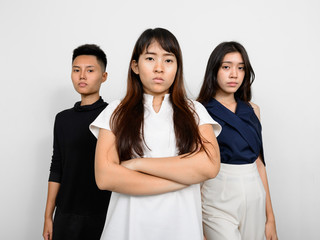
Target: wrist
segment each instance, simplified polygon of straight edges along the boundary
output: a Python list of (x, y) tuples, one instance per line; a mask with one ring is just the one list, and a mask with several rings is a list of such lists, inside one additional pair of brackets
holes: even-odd
[(44, 220), (45, 218), (45, 221), (52, 221), (52, 216), (45, 216)]
[(46, 212), (44, 216), (44, 219), (47, 220), (52, 220), (53, 216), (53, 212), (48, 212), (50, 213)]
[(275, 222), (275, 220), (274, 215), (270, 215), (270, 216), (267, 215), (266, 221), (269, 222)]

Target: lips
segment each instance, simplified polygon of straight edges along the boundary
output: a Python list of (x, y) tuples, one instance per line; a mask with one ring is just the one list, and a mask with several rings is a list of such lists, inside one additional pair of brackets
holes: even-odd
[(80, 87), (86, 87), (88, 85), (86, 83), (82, 82), (77, 85)]
[(227, 85), (233, 87), (237, 86), (237, 83), (235, 82), (228, 82)]
[(153, 81), (156, 83), (163, 83), (164, 81), (162, 78), (158, 77), (154, 78), (153, 77)]

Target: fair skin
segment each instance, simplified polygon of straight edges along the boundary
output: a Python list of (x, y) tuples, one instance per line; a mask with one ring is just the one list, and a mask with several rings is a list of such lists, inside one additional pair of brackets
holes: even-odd
[[(216, 93), (215, 99), (217, 100), (232, 112), (235, 112), (237, 105), (234, 95), (242, 83), (245, 75), (244, 66), (243, 60), (241, 54), (237, 52), (227, 53), (223, 59), (221, 67), (218, 71), (217, 78), (220, 89)], [(264, 165), (260, 156), (256, 160), (257, 167), (266, 193), (266, 215), (267, 219), (265, 227), (265, 234), (267, 240), (278, 240), (277, 236), (276, 229), (275, 219), (272, 207), (270, 194), (267, 177), (266, 170)], [(256, 115), (260, 120), (260, 111), (258, 106), (251, 102), (250, 103), (253, 108)]]
[[(97, 101), (100, 97), (99, 91), (102, 83), (106, 81), (108, 73), (104, 72), (104, 67), (100, 64), (95, 56), (89, 55), (80, 55), (74, 59), (72, 65), (72, 69), (71, 78), (75, 89), (81, 96), (81, 105), (90, 105)], [(46, 240), (51, 240), (52, 238), (53, 222), (52, 218), (55, 207), (56, 199), (60, 187), (60, 183), (54, 182), (48, 182), (48, 191), (46, 207), (45, 214), (45, 218), (43, 234), (43, 238)]]
[[(278, 239), (276, 231), (276, 227), (274, 214), (273, 212), (270, 194), (268, 183), (267, 175), (265, 166), (262, 161), (261, 157), (260, 155), (256, 161), (256, 162), (259, 173), (260, 176), (266, 192), (266, 216), (267, 218), (265, 230), (266, 238), (268, 240), (276, 240)], [(259, 107), (255, 104), (251, 102), (250, 103), (253, 108), (255, 113), (259, 119), (260, 121), (260, 111)]]
[(139, 75), (143, 86), (144, 92), (153, 96), (153, 106), (155, 111), (158, 112), (160, 109), (164, 95), (169, 92), (169, 87), (173, 84), (177, 70), (177, 61), (175, 56), (171, 53), (164, 51), (160, 45), (156, 41), (148, 46), (148, 50), (144, 51), (140, 56), (138, 62), (134, 60), (132, 63), (132, 69), (135, 73)]
[[(201, 150), (190, 156), (186, 157), (181, 156), (160, 158), (139, 158), (130, 160), (120, 163), (115, 144), (115, 137), (112, 132), (104, 129), (100, 129), (96, 150), (95, 171), (96, 181), (99, 188), (131, 195), (146, 195), (159, 194), (182, 189), (191, 184), (199, 183), (207, 179), (215, 177), (219, 170), (220, 165), (218, 145), (211, 125), (199, 125), (199, 130), (203, 138), (207, 140), (205, 144), (210, 155), (210, 157)], [(169, 92), (170, 87), (174, 81), (177, 68), (177, 64), (175, 56), (165, 51), (157, 42), (153, 42), (140, 56), (138, 62), (132, 61), (132, 70), (139, 75), (143, 86), (144, 92), (153, 96), (153, 107), (155, 112), (159, 112), (165, 94)]]
[(90, 105), (97, 101), (100, 96), (99, 91), (102, 83), (106, 81), (107, 77), (107, 72), (105, 72), (102, 66), (98, 61), (96, 57), (92, 55), (80, 55), (74, 59), (72, 66), (72, 70), (71, 77), (75, 90), (81, 95), (81, 105)]
[(56, 197), (58, 193), (60, 187), (60, 183), (53, 182), (49, 182), (48, 185), (48, 190), (46, 207), (45, 214), (45, 220), (44, 224), (43, 237), (45, 240), (52, 240), (53, 222), (53, 214), (55, 207)]
[(217, 78), (219, 89), (216, 94), (215, 98), (221, 103), (229, 109), (234, 112), (236, 108), (236, 102), (234, 96), (234, 94), (242, 84), (245, 74), (244, 68), (244, 64), (240, 53), (235, 52), (226, 54), (221, 64), (221, 66), (217, 74)]

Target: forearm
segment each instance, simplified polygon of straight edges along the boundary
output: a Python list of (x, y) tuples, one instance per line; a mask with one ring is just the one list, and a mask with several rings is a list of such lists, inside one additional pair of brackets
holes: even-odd
[(115, 136), (111, 131), (105, 130), (100, 130), (97, 145), (95, 159), (95, 176), (97, 185), (100, 189), (132, 195), (149, 195), (158, 194), (178, 190), (187, 186), (171, 181), (153, 176), (130, 170), (120, 165), (119, 158), (115, 144)]
[[(134, 160), (135, 169), (138, 171), (155, 176), (163, 178), (183, 184), (189, 185), (199, 183), (216, 176), (219, 170), (220, 166), (220, 161), (211, 161), (208, 156), (203, 150), (191, 156), (185, 156), (185, 155), (173, 157), (161, 158), (143, 158)], [(216, 159), (220, 157), (217, 156), (212, 158)]]
[(268, 184), (267, 175), (265, 167), (262, 162), (260, 158), (258, 158), (257, 161), (256, 161), (259, 173), (260, 176), (266, 193), (266, 213), (267, 221), (275, 221), (275, 219), (272, 206), (270, 193)]
[(149, 195), (160, 194), (173, 191), (179, 190), (188, 186), (176, 182), (142, 173), (127, 169), (121, 165), (113, 164), (109, 164), (108, 168), (103, 168), (99, 170), (96, 170), (96, 181), (100, 189), (131, 195)]
[(211, 125), (207, 124), (199, 127), (200, 132), (203, 140), (203, 144), (206, 148), (206, 152), (202, 149), (191, 155), (185, 154), (180, 156), (159, 158), (141, 158), (129, 160), (128, 162), (123, 162), (122, 164), (130, 169), (177, 182), (183, 184), (189, 185), (199, 183), (211, 178), (213, 178), (218, 174), (220, 167), (220, 154), (218, 144)]
[(49, 180), (48, 185), (48, 190), (46, 207), (45, 212), (45, 219), (52, 219), (53, 213), (55, 208), (56, 200), (57, 195), (60, 188), (60, 183), (54, 182), (50, 182)]

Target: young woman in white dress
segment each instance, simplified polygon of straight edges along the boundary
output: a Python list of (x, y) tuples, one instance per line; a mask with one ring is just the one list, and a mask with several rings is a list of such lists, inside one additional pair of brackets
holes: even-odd
[(217, 175), (220, 167), (219, 149), (216, 138), (222, 128), (209, 115), (201, 104), (186, 97), (183, 81), (182, 55), (178, 42), (172, 33), (165, 29), (157, 28), (144, 31), (137, 41), (135, 45), (129, 67), (127, 89), (126, 95), (122, 101), (114, 101), (105, 109), (91, 125), (90, 129), (98, 138), (95, 163), (95, 173), (97, 185), (101, 189), (112, 190), (112, 194), (102, 239), (123, 240), (180, 240), (198, 240), (203, 239), (201, 211), (200, 183)]

